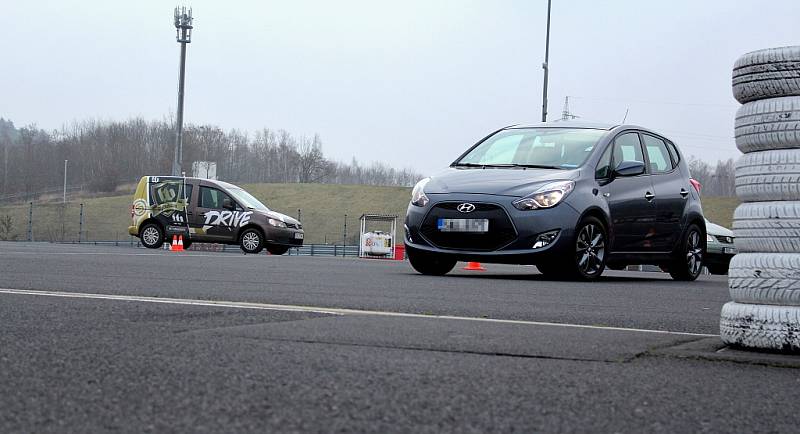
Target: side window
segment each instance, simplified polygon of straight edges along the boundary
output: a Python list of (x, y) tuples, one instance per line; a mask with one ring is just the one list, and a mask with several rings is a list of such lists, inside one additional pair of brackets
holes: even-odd
[(150, 196), (152, 205), (156, 205), (173, 204), (173, 206), (183, 199), (183, 181), (168, 180), (157, 183), (150, 184)]
[(645, 147), (650, 165), (650, 169), (651, 173), (656, 174), (669, 172), (673, 169), (672, 160), (667, 149), (666, 143), (660, 139), (646, 134), (643, 135), (644, 139)]
[(595, 175), (595, 179), (605, 179), (610, 178), (613, 168), (611, 165), (611, 157), (613, 146), (608, 146), (607, 148), (601, 157), (599, 162), (596, 168)]
[(615, 168), (623, 161), (636, 161), (644, 163), (643, 155), (638, 133), (633, 132), (629, 133), (625, 133), (617, 137), (614, 142), (613, 159), (613, 167)]
[(676, 146), (672, 143), (671, 142), (667, 142), (667, 147), (673, 162), (673, 167), (677, 166), (680, 161), (680, 155), (677, 150)]
[(214, 209), (222, 209), (224, 200), (226, 197), (233, 203), (235, 203), (228, 195), (217, 189), (201, 186), (200, 189), (200, 195), (199, 199), (200, 207)]

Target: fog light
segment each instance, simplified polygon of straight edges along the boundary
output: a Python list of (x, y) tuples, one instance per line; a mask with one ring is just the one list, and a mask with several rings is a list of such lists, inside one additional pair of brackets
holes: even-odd
[(560, 231), (558, 229), (553, 231), (546, 232), (537, 236), (536, 240), (532, 247), (534, 249), (539, 249), (544, 247), (548, 245), (554, 241), (557, 237)]
[(413, 243), (414, 242), (411, 236), (410, 230), (408, 226), (404, 224), (404, 227), (406, 238), (408, 241)]

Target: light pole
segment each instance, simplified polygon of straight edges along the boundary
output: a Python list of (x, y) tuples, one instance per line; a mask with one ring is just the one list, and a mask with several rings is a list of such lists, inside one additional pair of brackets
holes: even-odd
[(172, 170), (172, 176), (180, 176), (182, 171), (181, 165), (182, 155), (183, 106), (184, 102), (185, 65), (186, 51), (186, 44), (191, 43), (192, 21), (192, 9), (184, 7), (178, 8), (176, 7), (174, 11), (174, 25), (176, 29), (176, 36), (177, 42), (181, 44), (180, 66), (178, 94), (177, 125), (176, 136), (175, 153)]
[(548, 66), (549, 58), (549, 51), (550, 29), (550, 20), (551, 4), (551, 0), (548, 0), (547, 18), (546, 43), (545, 59), (543, 65), (542, 65), (544, 73), (543, 93), (542, 112), (542, 122), (547, 122), (547, 98), (548, 84), (549, 64)]
[(66, 203), (66, 196), (67, 176), (67, 168), (68, 160), (64, 159), (64, 174), (63, 193), (63, 203)]

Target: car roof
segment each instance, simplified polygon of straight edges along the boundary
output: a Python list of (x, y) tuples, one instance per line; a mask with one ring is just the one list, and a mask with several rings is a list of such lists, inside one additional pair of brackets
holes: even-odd
[(190, 177), (176, 176), (166, 175), (162, 176), (154, 175), (148, 175), (149, 178), (170, 179), (183, 179), (194, 182), (203, 181), (217, 185), (226, 188), (241, 188), (233, 184), (218, 180), (204, 178)]
[(617, 124), (598, 123), (568, 120), (568, 121), (557, 120), (555, 121), (539, 123), (523, 124), (514, 125), (507, 127), (507, 129), (524, 128), (575, 128), (590, 129), (611, 130), (618, 126)]

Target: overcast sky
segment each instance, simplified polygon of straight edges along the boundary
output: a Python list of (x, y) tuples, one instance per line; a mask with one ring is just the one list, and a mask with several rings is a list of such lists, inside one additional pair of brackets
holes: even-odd
[[(545, 41), (546, 0), (472, 1), (406, 0), (402, 2), (370, 1), (224, 1), (194, 0), (195, 30), (188, 52), (185, 121), (253, 131), (260, 128), (284, 129), (299, 135), (321, 134), (326, 155), (341, 160), (382, 161), (428, 174), (446, 165), (487, 132), (509, 124), (536, 122), (541, 118), (542, 67)], [(570, 111), (586, 120), (619, 123), (629, 108), (628, 122), (650, 127), (672, 138), (685, 152), (710, 161), (739, 155), (733, 142), (733, 118), (737, 105), (730, 92), (730, 69), (738, 55), (761, 48), (800, 44), (800, 1), (596, 0), (554, 0), (552, 12), (549, 119), (560, 118), (565, 96), (570, 96)], [(18, 127), (31, 123), (52, 130), (72, 121), (93, 118), (120, 120), (133, 116), (159, 120), (175, 110), (179, 50), (172, 21), (173, 2), (151, 0), (4, 1), (0, 13), (3, 54), (0, 70), (0, 116), (13, 120)]]

